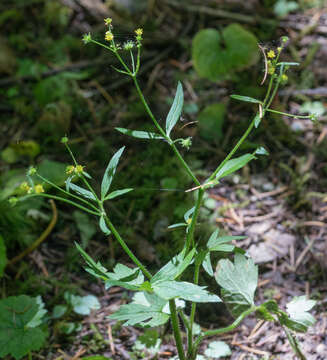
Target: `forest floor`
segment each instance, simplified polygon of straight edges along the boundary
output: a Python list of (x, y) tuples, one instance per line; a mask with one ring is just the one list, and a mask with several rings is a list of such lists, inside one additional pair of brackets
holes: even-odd
[[(281, 169), (277, 161), (273, 161), (266, 174), (241, 174), (247, 179), (246, 183), (238, 176), (223, 182), (218, 187), (211, 190), (209, 196), (212, 201), (211, 211), (216, 225), (233, 235), (247, 235), (246, 239), (236, 243), (248, 252), (259, 266), (259, 284), (256, 298), (261, 301), (272, 297), (283, 307), (293, 296), (306, 295), (318, 301), (313, 313), (317, 321), (306, 334), (297, 336), (301, 347), (308, 360), (327, 360), (327, 188), (323, 176), (327, 168), (326, 150), (316, 151), (319, 146), (327, 148), (327, 115), (322, 115), (317, 126), (309, 120), (282, 118), (304, 150), (305, 156), (298, 158), (289, 151), (288, 167)], [(76, 360), (92, 354), (98, 354), (113, 359), (136, 359), (132, 347), (143, 330), (132, 327), (117, 328), (116, 323), (106, 318), (128, 300), (126, 292), (114, 286), (107, 293), (101, 283), (89, 278), (74, 277), (74, 281), (98, 297), (102, 308), (83, 319), (81, 331), (67, 338), (63, 345), (55, 330), (50, 335), (51, 351), (43, 350), (34, 356), (39, 359)], [(295, 12), (282, 19), (278, 31), (290, 37), (290, 52), (296, 61), (308, 62), (303, 68), (303, 85), (309, 72), (313, 74), (315, 87), (298, 89), (295, 85), (287, 86), (281, 93), (284, 106), (291, 112), (297, 112), (300, 106), (293, 95), (301, 95), (306, 102), (316, 100), (327, 107), (327, 73), (326, 69), (327, 47), (327, 8)], [(270, 359), (290, 360), (295, 359), (282, 327), (267, 322), (259, 321), (250, 316), (234, 331), (217, 339), (226, 341), (232, 350), (231, 360)], [(28, 257), (33, 267), (37, 266), (46, 278), (51, 272), (60, 278), (64, 272), (60, 251), (55, 247), (45, 243)], [(189, 60), (182, 55), (178, 60), (172, 59), (171, 48), (159, 58), (153, 57), (158, 62), (150, 64), (152, 72), (145, 87), (150, 91), (156, 77), (161, 77), (177, 68), (186, 69), (190, 66)], [(143, 359), (155, 359), (166, 360), (176, 355), (172, 339), (165, 335), (157, 357), (145, 352)], [(288, 154), (288, 150), (277, 139), (272, 141), (280, 152)], [(218, 310), (223, 324), (231, 322), (230, 316)], [(118, 90), (123, 92), (130, 86), (123, 83), (116, 83)], [(211, 326), (202, 318), (197, 321), (205, 328)], [(312, 43), (319, 45), (313, 50)], [(104, 244), (97, 249), (101, 252)]]

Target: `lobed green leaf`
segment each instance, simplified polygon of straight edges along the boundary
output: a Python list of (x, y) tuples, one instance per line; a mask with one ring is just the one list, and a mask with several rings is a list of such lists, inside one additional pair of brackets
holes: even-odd
[(234, 265), (229, 259), (223, 259), (219, 261), (215, 278), (217, 282), (222, 288), (221, 294), (224, 302), (226, 302), (230, 309), (234, 317), (238, 317), (239, 315), (250, 307), (254, 305), (254, 294), (257, 286), (258, 278), (258, 269), (251, 258), (247, 259), (243, 254), (236, 253), (235, 256)]

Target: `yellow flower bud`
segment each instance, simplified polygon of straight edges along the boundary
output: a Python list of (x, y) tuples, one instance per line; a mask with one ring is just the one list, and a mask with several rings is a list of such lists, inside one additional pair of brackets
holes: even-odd
[(112, 41), (114, 37), (114, 36), (111, 31), (107, 31), (105, 34), (105, 40), (108, 41)]
[(75, 168), (73, 165), (70, 165), (66, 167), (66, 174), (72, 174), (74, 172)]
[(106, 18), (105, 20), (104, 18), (105, 25), (109, 26), (109, 24), (110, 26), (112, 22), (112, 18)]
[(19, 186), (20, 190), (21, 190), (27, 193), (29, 192), (31, 188), (28, 184), (27, 182), (23, 182), (22, 184), (21, 182), (20, 188)]
[(75, 172), (78, 174), (83, 173), (84, 166), (80, 165), (77, 165), (75, 169)]
[(36, 186), (35, 184), (34, 190), (36, 194), (44, 193), (44, 189), (42, 185), (41, 184), (37, 184)]
[(143, 29), (141, 28), (139, 28), (135, 30), (135, 34), (138, 36), (142, 36), (143, 34)]

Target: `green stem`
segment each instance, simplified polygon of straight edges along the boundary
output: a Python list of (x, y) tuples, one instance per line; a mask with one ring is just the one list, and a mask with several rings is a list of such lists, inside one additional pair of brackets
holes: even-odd
[(136, 76), (132, 76), (134, 83), (140, 98), (148, 114), (153, 122), (160, 133), (167, 141), (172, 148), (175, 154), (191, 178), (192, 178), (196, 185), (200, 186), (201, 184), (200, 183), (179, 152), (175, 145), (171, 140), (166, 134), (160, 125), (157, 121), (146, 101), (142, 92), (142, 91), (139, 86)]
[(170, 312), (171, 314), (171, 321), (175, 340), (179, 358), (179, 360), (186, 360), (185, 354), (184, 351), (183, 346), (180, 329), (179, 328), (179, 322), (176, 307), (175, 300), (173, 299), (169, 301)]
[(78, 196), (73, 194), (66, 191), (62, 188), (58, 186), (42, 176), (40, 174), (36, 173), (36, 177), (37, 176), (43, 181), (50, 185), (56, 189), (62, 192), (68, 196), (69, 196), (78, 200), (88, 205), (93, 208), (93, 209), (98, 211), (98, 208), (94, 205), (90, 203), (86, 200)]
[(298, 344), (296, 339), (292, 334), (286, 327), (282, 326), (283, 330), (284, 330), (290, 344), (294, 352), (300, 360), (307, 360), (306, 356), (303, 354)]
[(194, 233), (199, 212), (205, 191), (204, 190), (200, 188), (198, 191), (198, 195), (196, 203), (191, 222), (187, 235), (186, 240), (186, 251), (185, 253), (187, 254), (192, 245), (193, 247), (194, 245)]
[(271, 90), (275, 76), (273, 75), (272, 75), (269, 82), (268, 87), (265, 98), (263, 102), (263, 106), (264, 108), (269, 98), (269, 96), (271, 92)]
[(189, 321), (185, 315), (182, 309), (181, 308), (178, 312), (182, 319), (186, 329), (187, 329), (188, 333), (189, 332), (191, 328), (190, 325)]
[(98, 216), (102, 215), (101, 214), (100, 212), (96, 212), (81, 205), (72, 201), (58, 196), (46, 194), (42, 194), (32, 194), (22, 197), (21, 200), (23, 200), (32, 197), (39, 196), (48, 198), (60, 201), (65, 202), (78, 208), (91, 214)]
[[(190, 329), (188, 332), (188, 357), (190, 357), (193, 351), (193, 329), (194, 321), (195, 317), (196, 307), (197, 304), (194, 302), (193, 301), (191, 306), (190, 323)], [(198, 285), (199, 279), (199, 275), (201, 263), (199, 263), (195, 265), (194, 278), (194, 284), (197, 285)]]
[(170, 141), (170, 140), (166, 135), (164, 131), (160, 125), (157, 121), (150, 108), (147, 103), (141, 90), (138, 82), (136, 76), (132, 76), (133, 80), (139, 96), (148, 114), (153, 122), (160, 133), (169, 143)]
[(129, 248), (128, 246), (122, 238), (114, 226), (111, 222), (107, 215), (105, 215), (104, 218), (105, 220), (107, 225), (115, 237), (126, 253), (134, 263), (136, 265), (140, 268), (143, 274), (149, 279), (153, 278), (151, 274), (146, 268), (138, 259)]
[(284, 70), (284, 66), (282, 65), (280, 69), (280, 72), (275, 85), (274, 89), (270, 98), (265, 105), (264, 110), (268, 109), (270, 106), (272, 102), (275, 97), (279, 87)]
[(209, 330), (205, 332), (197, 338), (195, 342), (193, 347), (192, 360), (196, 357), (197, 350), (201, 342), (207, 337), (218, 335), (220, 335), (224, 333), (229, 332), (235, 329), (244, 319), (246, 317), (257, 310), (259, 308), (256, 306), (252, 306), (252, 307), (245, 311), (230, 325), (224, 328), (212, 330)]
[(267, 112), (270, 112), (286, 116), (294, 118), (298, 118), (305, 119), (311, 118), (311, 115), (296, 115), (287, 113), (274, 110), (270, 109), (266, 109)]
[(255, 119), (255, 117), (251, 122), (247, 130), (246, 131), (234, 147), (226, 157), (220, 164), (212, 174), (207, 181), (208, 182), (212, 181), (216, 176), (219, 171), (234, 154), (238, 149), (247, 137), (253, 128), (254, 127)]

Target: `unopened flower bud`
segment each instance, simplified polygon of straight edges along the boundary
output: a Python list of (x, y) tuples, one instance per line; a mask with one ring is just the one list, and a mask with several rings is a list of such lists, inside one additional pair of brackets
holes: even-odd
[(38, 184), (34, 186), (34, 190), (36, 194), (44, 193), (44, 189), (42, 185), (40, 184)]
[(91, 42), (92, 40), (91, 34), (89, 32), (88, 34), (84, 34), (82, 38), (82, 41), (85, 43), (83, 44), (87, 44)]

